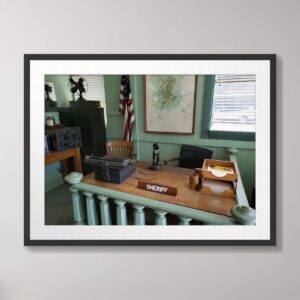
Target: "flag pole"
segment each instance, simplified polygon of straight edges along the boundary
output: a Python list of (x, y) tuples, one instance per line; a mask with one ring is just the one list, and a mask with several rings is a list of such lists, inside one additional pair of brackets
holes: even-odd
[(127, 118), (127, 123), (129, 135), (129, 139), (130, 143), (132, 141), (131, 137), (131, 133), (130, 120), (132, 118), (129, 118), (129, 100), (128, 98), (127, 105), (127, 113), (128, 117)]

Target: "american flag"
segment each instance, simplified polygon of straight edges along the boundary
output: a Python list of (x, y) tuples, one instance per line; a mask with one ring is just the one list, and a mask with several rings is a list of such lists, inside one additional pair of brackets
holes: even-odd
[(130, 84), (129, 75), (122, 75), (121, 80), (120, 96), (119, 105), (119, 110), (122, 114), (124, 117), (124, 128), (123, 126), (124, 134), (123, 139), (127, 141), (132, 141), (132, 130), (134, 126), (135, 120), (134, 115), (133, 100), (131, 92)]

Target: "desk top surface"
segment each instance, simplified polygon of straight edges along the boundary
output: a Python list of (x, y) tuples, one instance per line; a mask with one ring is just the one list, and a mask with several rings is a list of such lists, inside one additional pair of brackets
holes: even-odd
[[(135, 163), (136, 171), (126, 180), (121, 184), (117, 184), (95, 180), (94, 172), (83, 177), (82, 182), (93, 185), (139, 196), (166, 202), (192, 208), (227, 216), (230, 216), (230, 208), (235, 205), (235, 199), (222, 197), (200, 193), (200, 192), (189, 189), (189, 177), (194, 171), (190, 169), (168, 166), (162, 166), (161, 169), (156, 171), (148, 170), (149, 163), (141, 162)], [(177, 188), (178, 190), (177, 196), (171, 196), (140, 189), (137, 186), (139, 180), (143, 180), (152, 183), (157, 183), (159, 184)]]

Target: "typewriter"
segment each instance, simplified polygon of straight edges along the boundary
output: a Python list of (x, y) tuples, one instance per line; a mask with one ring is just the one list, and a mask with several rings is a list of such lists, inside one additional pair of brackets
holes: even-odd
[(89, 155), (85, 157), (84, 162), (89, 165), (93, 166), (95, 173), (95, 179), (101, 181), (111, 182), (120, 184), (124, 181), (134, 173), (135, 169), (133, 165), (134, 164), (133, 160), (129, 158), (115, 157), (106, 156), (102, 157), (94, 155)]

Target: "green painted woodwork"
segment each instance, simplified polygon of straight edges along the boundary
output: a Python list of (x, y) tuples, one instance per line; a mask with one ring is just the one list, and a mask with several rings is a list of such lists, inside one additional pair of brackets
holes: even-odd
[(212, 139), (230, 140), (251, 141), (255, 141), (255, 133), (251, 132), (240, 132), (218, 131), (214, 131), (210, 130), (212, 111), (212, 107), (214, 94), (215, 80), (215, 75), (206, 75), (205, 78), (204, 96), (203, 103), (203, 115), (201, 127), (201, 138)]
[[(139, 93), (141, 93), (140, 88), (139, 89), (141, 82), (141, 76), (131, 75), (130, 76), (131, 89), (134, 101), (134, 107), (139, 107), (140, 103), (141, 100), (142, 102), (142, 98), (140, 98), (140, 94), (137, 98), (134, 92), (139, 91)], [(135, 111), (135, 122), (136, 126), (134, 126), (133, 133), (132, 133), (134, 144), (134, 153), (139, 154), (140, 152), (140, 143), (137, 142), (139, 138), (139, 136), (141, 132), (140, 122), (141, 118), (145, 115), (137, 114)]]
[(236, 170), (239, 177), (238, 180), (236, 188), (237, 199), (236, 204), (245, 206), (249, 206), (249, 202), (248, 201), (247, 196), (244, 189), (243, 180), (240, 174), (239, 166), (238, 165), (237, 161), (236, 154), (230, 154), (230, 161), (231, 161), (235, 162)]
[(111, 218), (109, 206), (108, 199), (108, 197), (102, 195), (98, 195), (97, 197), (100, 201), (100, 206), (101, 224), (104, 225), (111, 225)]
[[(74, 184), (70, 190), (73, 194), (73, 200), (78, 200), (79, 195), (78, 191), (82, 191), (88, 201), (86, 201), (88, 216), (88, 225), (94, 225), (98, 224), (93, 194), (95, 194), (100, 201), (102, 225), (110, 225), (111, 221), (107, 198), (113, 198), (116, 206), (117, 225), (127, 225), (127, 220), (126, 203), (130, 203), (134, 209), (134, 225), (145, 225), (145, 215), (144, 208), (146, 207), (155, 211), (155, 225), (167, 225), (166, 213), (177, 215), (179, 220), (179, 225), (189, 225), (192, 219), (200, 221), (205, 224), (218, 225), (232, 225), (236, 224), (236, 220), (234, 218), (217, 214), (168, 203), (134, 195), (105, 188), (80, 182), (81, 183)], [(241, 181), (238, 165), (237, 170), (239, 178), (239, 184), (236, 191), (237, 195), (237, 199), (236, 204), (244, 207), (248, 207), (248, 202), (244, 192), (242, 180)], [(232, 161), (236, 162), (236, 158), (234, 153), (236, 153), (235, 149), (229, 149), (231, 162)], [(106, 210), (103, 205), (103, 204), (107, 205)]]
[[(98, 195), (104, 195), (109, 198), (116, 199), (115, 202), (117, 206), (117, 219), (118, 224), (124, 223), (127, 224), (126, 210), (125, 203), (127, 202), (133, 205), (140, 205), (154, 210), (158, 213), (162, 212), (165, 213), (170, 213), (176, 215), (185, 216), (195, 220), (201, 221), (206, 224), (223, 225), (234, 225), (235, 221), (233, 218), (208, 212), (190, 208), (165, 202), (155, 200), (148, 198), (138, 196), (109, 189), (80, 182), (80, 183), (73, 185), (74, 188), (83, 191)], [(120, 206), (125, 208), (125, 215), (123, 210), (121, 214), (120, 208), (118, 209)], [(122, 221), (126, 219), (126, 222)]]
[(193, 219), (183, 216), (178, 216), (179, 220), (179, 225), (190, 225), (190, 221)]
[(72, 191), (72, 195), (73, 213), (76, 226), (77, 225), (84, 225), (86, 217), (84, 204), (82, 199), (78, 190), (72, 187), (70, 189), (71, 193)]
[(122, 200), (122, 198), (118, 199), (114, 197), (116, 200), (114, 201), (116, 205), (116, 213), (117, 225), (127, 225), (127, 212), (125, 204), (126, 204), (126, 201)]
[(157, 209), (153, 212), (155, 212), (155, 224), (158, 225), (167, 225), (167, 221), (166, 217), (167, 211), (164, 211), (162, 210)]
[(256, 164), (255, 155), (255, 151), (248, 151), (239, 149), (239, 152), (235, 154), (237, 160), (241, 176), (243, 180), (243, 183), (244, 187), (248, 200), (250, 200), (252, 195), (252, 190), (255, 185), (255, 162)]
[(235, 206), (230, 209), (230, 210), (231, 215), (234, 217), (237, 222), (243, 225), (255, 225), (256, 221), (256, 211), (252, 208), (248, 206), (238, 205)]
[(119, 110), (120, 87), (121, 79), (121, 75), (105, 75), (104, 78), (105, 96), (106, 100), (107, 114), (107, 139), (109, 140), (118, 139), (122, 139), (123, 135), (123, 118)]
[(87, 192), (82, 193), (86, 196), (86, 200), (87, 216), (88, 225), (97, 225), (99, 224), (98, 217), (97, 213), (96, 208), (95, 200), (93, 196), (93, 193)]
[(212, 100), (214, 95), (215, 75), (206, 75), (205, 78), (204, 94), (203, 107), (202, 121), (201, 132), (201, 137), (206, 139), (209, 138), (209, 131), (212, 113)]
[(134, 210), (134, 225), (145, 225), (145, 217), (144, 206), (140, 205), (139, 205), (134, 204), (133, 206)]

